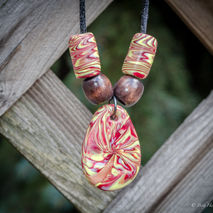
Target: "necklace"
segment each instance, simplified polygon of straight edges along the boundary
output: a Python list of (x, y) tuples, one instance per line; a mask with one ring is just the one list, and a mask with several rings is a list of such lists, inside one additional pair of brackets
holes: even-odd
[[(110, 81), (105, 75), (101, 73), (101, 68), (97, 45), (94, 35), (86, 30), (85, 6), (85, 0), (80, 0), (80, 30), (81, 34), (71, 36), (69, 43), (69, 49), (76, 78), (83, 78), (83, 90), (85, 95), (90, 102), (94, 104), (101, 104), (108, 101), (109, 103), (100, 107), (95, 113), (88, 127), (82, 147), (82, 166), (83, 172), (90, 183), (102, 190), (108, 191), (120, 189), (132, 182), (139, 171), (141, 159), (140, 143), (134, 126), (128, 114), (124, 108), (117, 104), (117, 100), (125, 106), (129, 107), (135, 104), (141, 97), (143, 93), (144, 87), (142, 83), (139, 79), (143, 79), (147, 77), (151, 68), (157, 48), (157, 42), (155, 38), (146, 34), (148, 15), (149, 0), (145, 0), (141, 18), (141, 33), (136, 33), (133, 37), (126, 57), (123, 64), (122, 71), (125, 75), (121, 77), (113, 88)], [(113, 105), (109, 102), (113, 101)]]

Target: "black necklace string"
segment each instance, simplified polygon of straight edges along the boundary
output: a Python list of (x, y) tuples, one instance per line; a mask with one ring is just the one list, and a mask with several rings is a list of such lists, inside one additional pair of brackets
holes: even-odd
[[(147, 29), (148, 16), (149, 6), (149, 0), (144, 0), (143, 3), (143, 8), (141, 14), (141, 31), (142, 33), (146, 33)], [(86, 21), (85, 4), (85, 0), (80, 0), (80, 33), (85, 33), (87, 32)]]
[(142, 33), (146, 33), (147, 29), (148, 16), (149, 6), (149, 0), (144, 0), (143, 7), (141, 14), (141, 31)]
[(85, 0), (80, 0), (80, 33), (85, 33), (87, 32), (86, 21), (85, 5)]

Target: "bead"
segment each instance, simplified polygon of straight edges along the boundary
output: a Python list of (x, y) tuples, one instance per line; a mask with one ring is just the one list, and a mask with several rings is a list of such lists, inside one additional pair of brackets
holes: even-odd
[(136, 176), (140, 168), (141, 156), (140, 145), (136, 131), (127, 112), (121, 106), (117, 106), (116, 119), (112, 120), (110, 117), (114, 110), (114, 104), (109, 104), (101, 107), (96, 111), (89, 125), (82, 147), (82, 169), (89, 182), (100, 189), (107, 191), (120, 189), (132, 182)]
[(141, 79), (143, 79), (147, 77), (151, 68), (153, 62), (157, 47), (157, 40), (153, 37), (149, 35), (141, 33), (138, 33), (134, 35), (129, 48), (128, 53), (124, 61), (124, 63), (122, 69), (123, 73), (137, 77)]
[(112, 97), (113, 93), (112, 85), (109, 79), (103, 74), (100, 74), (94, 77), (85, 79), (83, 82), (83, 90), (85, 94), (85, 95), (90, 102), (94, 104), (100, 104), (104, 102), (109, 100)]
[(94, 35), (91, 33), (86, 33), (82, 34), (76, 35), (71, 36), (70, 40), (69, 41), (69, 49), (72, 61), (74, 72), (76, 76), (76, 78), (87, 78), (92, 77), (98, 75), (101, 71), (100, 61), (96, 42)]
[(131, 76), (125, 75), (126, 76), (122, 76), (116, 84), (114, 88), (114, 94), (119, 101), (126, 106), (131, 106), (138, 102), (142, 95), (144, 90), (144, 87), (141, 81), (136, 78)]

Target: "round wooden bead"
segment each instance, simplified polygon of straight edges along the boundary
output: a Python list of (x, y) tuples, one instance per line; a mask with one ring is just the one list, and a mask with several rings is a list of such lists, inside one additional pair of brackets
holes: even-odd
[(94, 77), (85, 79), (83, 82), (83, 90), (85, 95), (90, 102), (94, 104), (100, 104), (104, 102), (109, 100), (112, 96), (113, 94), (113, 90), (112, 85), (110, 81), (103, 73), (100, 74)]
[(116, 84), (114, 90), (114, 94), (119, 101), (126, 106), (131, 106), (138, 102), (142, 95), (144, 90), (144, 87), (141, 81), (136, 78), (128, 75), (124, 75), (126, 76), (122, 76)]

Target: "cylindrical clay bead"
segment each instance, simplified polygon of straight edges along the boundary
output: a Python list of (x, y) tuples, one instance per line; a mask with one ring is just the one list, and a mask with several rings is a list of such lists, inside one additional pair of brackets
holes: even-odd
[(141, 79), (143, 79), (147, 77), (151, 68), (153, 62), (157, 47), (157, 40), (153, 37), (149, 35), (142, 33), (138, 33), (134, 35), (129, 48), (128, 53), (124, 61), (124, 63), (122, 69), (123, 73), (137, 77)]
[(85, 34), (72, 35), (69, 41), (69, 49), (72, 61), (74, 72), (75, 72), (76, 78), (85, 78), (92, 77), (97, 75), (101, 72), (101, 68), (99, 56), (96, 41), (94, 36), (93, 33), (83, 33)]

